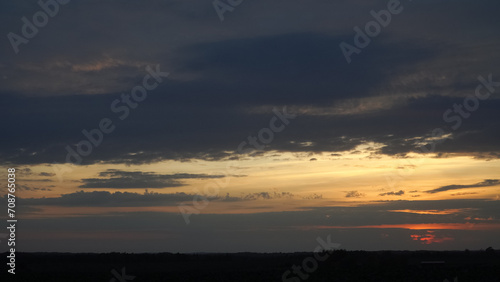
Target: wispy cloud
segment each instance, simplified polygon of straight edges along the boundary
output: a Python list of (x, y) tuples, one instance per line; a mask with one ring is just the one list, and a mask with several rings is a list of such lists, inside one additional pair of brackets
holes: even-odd
[(110, 169), (99, 173), (99, 177), (108, 177), (106, 178), (88, 178), (82, 179), (83, 184), (78, 187), (83, 188), (100, 188), (119, 189), (142, 188), (163, 188), (184, 186), (184, 184), (178, 180), (183, 179), (205, 179), (222, 178), (226, 176), (222, 175), (194, 174), (185, 173), (169, 174), (159, 174), (151, 172), (129, 171)]
[(352, 198), (350, 197), (357, 198), (365, 197), (366, 195), (365, 193), (361, 193), (357, 191), (347, 191), (345, 196), (347, 198)]
[(379, 196), (401, 196), (405, 194), (406, 193), (402, 190), (395, 192), (394, 191), (382, 193), (379, 194)]
[(487, 179), (483, 181), (478, 183), (467, 185), (448, 185), (444, 186), (434, 189), (426, 191), (424, 192), (429, 193), (435, 193), (447, 191), (452, 190), (462, 189), (469, 188), (488, 187), (493, 186), (500, 185), (500, 180), (496, 179)]
[[(89, 191), (80, 191), (72, 193), (64, 194), (58, 197), (34, 198), (18, 198), (23, 205), (30, 206), (30, 205), (57, 206), (114, 207), (137, 207), (160, 206), (172, 206), (187, 201), (191, 201), (196, 194), (190, 194), (182, 192), (172, 193), (166, 193), (148, 192), (147, 189), (143, 194), (130, 192)], [(228, 192), (225, 196), (202, 196), (211, 201), (228, 202), (285, 199), (291, 199), (300, 200), (304, 199), (313, 200), (318, 200), (322, 199), (322, 195), (315, 194), (307, 196), (301, 196), (288, 192), (260, 192), (244, 194), (239, 197), (230, 196)], [(46, 189), (34, 188), (30, 188), (23, 185), (23, 189), (33, 191)]]

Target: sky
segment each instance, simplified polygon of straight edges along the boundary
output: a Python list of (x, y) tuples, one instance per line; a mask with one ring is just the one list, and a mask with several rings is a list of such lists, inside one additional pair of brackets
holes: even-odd
[[(452, 250), (500, 248), (500, 72), (499, 1), (431, 0), (275, 1), (194, 1), (190, 0), (100, 1), (94, 0), (1, 1), (0, 50), (0, 169), (2, 224), (6, 222), (8, 168), (15, 168), (16, 188), (17, 252), (279, 252), (314, 251), (318, 237), (328, 238), (348, 250)], [(0, 233), (0, 250), (7, 250), (5, 234)]]

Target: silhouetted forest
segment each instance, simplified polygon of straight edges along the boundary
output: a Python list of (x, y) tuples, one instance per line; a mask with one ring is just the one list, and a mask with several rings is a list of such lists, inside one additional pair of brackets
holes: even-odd
[[(263, 253), (203, 254), (175, 254), (171, 253), (145, 254), (112, 253), (102, 254), (40, 253), (16, 253), (16, 275), (7, 274), (5, 267), (0, 276), (0, 281), (28, 281), (73, 282), (84, 281), (88, 282), (129, 281), (139, 282), (144, 281), (276, 281), (400, 281), (408, 282), (413, 281), (437, 282), (447, 281), (500, 281), (500, 252), (489, 248), (481, 251), (448, 251), (444, 252), (426, 251), (381, 251), (373, 252), (336, 250), (330, 253), (320, 253), (315, 256), (329, 257), (323, 261), (314, 261), (314, 253)], [(301, 268), (302, 278), (293, 272), (294, 265)], [(114, 275), (112, 271), (121, 276), (124, 272), (127, 277), (121, 280)], [(3, 253), (2, 258), (5, 266), (7, 253)], [(285, 272), (289, 271), (285, 278), (289, 280), (282, 280)]]

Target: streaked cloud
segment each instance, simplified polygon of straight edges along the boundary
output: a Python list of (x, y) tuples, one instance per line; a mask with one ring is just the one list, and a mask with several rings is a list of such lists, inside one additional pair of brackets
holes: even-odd
[(486, 179), (483, 181), (478, 183), (467, 185), (448, 185), (444, 186), (434, 189), (426, 191), (424, 192), (429, 193), (435, 193), (447, 191), (451, 190), (464, 189), (469, 188), (488, 187), (500, 185), (500, 180), (496, 179)]
[(111, 169), (99, 173), (99, 177), (108, 177), (106, 178), (85, 178), (81, 180), (84, 183), (78, 187), (83, 188), (102, 188), (119, 189), (142, 188), (140, 189), (149, 188), (163, 188), (184, 186), (184, 184), (178, 180), (185, 179), (207, 179), (222, 178), (226, 175), (188, 174), (189, 173), (166, 174), (157, 174), (152, 172), (132, 171), (126, 171)]
[(379, 194), (379, 196), (401, 196), (405, 194), (405, 191), (401, 190), (397, 191), (394, 191), (382, 193)]
[(348, 192), (343, 192), (346, 193), (345, 196), (347, 198), (361, 198), (367, 195), (364, 193), (363, 193), (356, 191), (346, 191)]

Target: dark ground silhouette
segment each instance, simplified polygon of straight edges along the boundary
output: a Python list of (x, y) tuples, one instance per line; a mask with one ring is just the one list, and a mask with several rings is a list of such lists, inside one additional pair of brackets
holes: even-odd
[[(433, 282), (452, 281), (456, 278), (460, 282), (500, 281), (500, 252), (490, 248), (485, 251), (449, 251), (445, 252), (425, 251), (382, 251), (374, 252), (334, 250), (325, 261), (317, 261), (317, 268), (309, 273), (302, 269), (303, 279), (293, 273), (293, 265), (302, 267), (305, 261), (309, 270), (315, 267), (312, 253), (272, 253), (266, 254), (254, 253), (214, 254), (174, 254), (170, 253), (144, 254), (111, 253), (103, 254), (39, 253), (16, 253), (16, 275), (7, 274), (7, 253), (1, 254), (4, 267), (0, 276), (0, 281), (27, 281), (31, 282), (48, 281), (54, 282), (63, 281), (67, 282), (90, 281), (114, 282), (131, 281), (138, 282), (147, 281), (291, 281), (295, 282), (304, 281), (418, 281)], [(282, 276), (287, 270), (290, 271), (287, 280), (283, 280)], [(120, 277), (124, 268), (127, 278)], [(111, 271), (119, 275), (118, 279)]]

